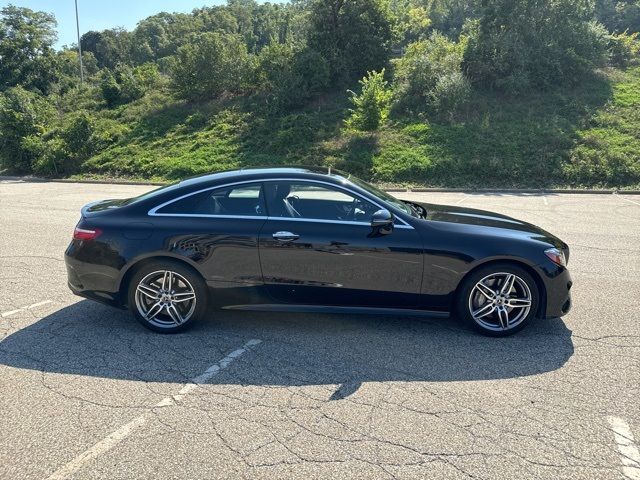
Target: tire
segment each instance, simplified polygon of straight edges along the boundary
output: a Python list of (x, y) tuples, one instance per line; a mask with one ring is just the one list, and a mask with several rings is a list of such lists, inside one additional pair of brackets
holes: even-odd
[[(464, 279), (459, 289), (456, 299), (456, 310), (459, 317), (465, 324), (482, 334), (495, 337), (503, 337), (511, 335), (519, 331), (529, 324), (536, 314), (540, 300), (539, 290), (533, 277), (523, 268), (510, 263), (496, 263), (479, 268)], [(511, 282), (511, 288), (505, 293), (508, 287), (507, 281)]]
[(204, 317), (207, 310), (208, 296), (206, 285), (201, 276), (191, 268), (178, 262), (167, 260), (158, 260), (146, 264), (136, 271), (129, 282), (128, 295), (128, 302), (129, 308), (138, 321), (151, 330), (162, 333), (174, 333), (182, 331), (189, 327), (194, 322)]

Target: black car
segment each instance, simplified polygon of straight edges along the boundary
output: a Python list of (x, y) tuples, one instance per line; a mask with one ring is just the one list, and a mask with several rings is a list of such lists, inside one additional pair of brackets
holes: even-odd
[(79, 295), (120, 307), (128, 306), (139, 321), (157, 332), (177, 332), (207, 314), (208, 309), (262, 310), (448, 315), (452, 312), (482, 333), (499, 337), (518, 331), (536, 317), (559, 317), (569, 312), (571, 280), (566, 264), (570, 253), (567, 244), (536, 226), (506, 216), (479, 210), (406, 201), (398, 199), (350, 175), (313, 168), (270, 168), (229, 171), (189, 179), (130, 199), (104, 200), (86, 205), (65, 255), (70, 289)]

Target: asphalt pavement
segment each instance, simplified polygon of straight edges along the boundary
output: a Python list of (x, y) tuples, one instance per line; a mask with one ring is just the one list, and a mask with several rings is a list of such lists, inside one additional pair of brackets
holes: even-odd
[(209, 319), (180, 335), (158, 335), (143, 328), (128, 313), (80, 299), (68, 292), (63, 257), (82, 205), (95, 199), (128, 197), (149, 190), (146, 186), (29, 182), (0, 180), (0, 479), (24, 479), (349, 478), (484, 479), (640, 479), (640, 195), (534, 194), (395, 193), (407, 199), (488, 209), (534, 223), (564, 239), (571, 247), (573, 309), (566, 317), (537, 321), (515, 336), (503, 339), (485, 338), (461, 327), (455, 319), (429, 319), (412, 317), (241, 312), (212, 312)]

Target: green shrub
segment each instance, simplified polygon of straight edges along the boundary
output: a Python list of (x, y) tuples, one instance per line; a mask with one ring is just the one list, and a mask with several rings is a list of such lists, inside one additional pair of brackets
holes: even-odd
[(247, 51), (246, 45), (239, 36), (219, 33), (205, 33), (193, 37), (191, 41), (179, 48), (174, 62), (171, 68), (171, 87), (179, 97), (192, 101), (217, 98), (224, 92), (240, 93), (246, 90), (249, 85), (254, 67), (253, 60)]
[(96, 152), (95, 123), (93, 118), (86, 112), (79, 112), (65, 118), (61, 126), (50, 131), (44, 136), (46, 143), (34, 166), (36, 172), (42, 174), (68, 175), (76, 173), (79, 169), (81, 164)]
[(102, 77), (100, 84), (100, 88), (102, 96), (107, 104), (108, 107), (113, 107), (119, 102), (121, 90), (120, 86), (116, 80), (114, 75), (109, 70), (105, 70)]
[(359, 130), (367, 131), (376, 130), (382, 122), (384, 122), (388, 116), (392, 94), (387, 82), (384, 78), (385, 69), (379, 72), (372, 71), (367, 73), (365, 77), (359, 81), (361, 88), (361, 92), (359, 95), (352, 91), (349, 91), (353, 108), (349, 110), (352, 113), (346, 122), (346, 126)]
[(30, 173), (32, 164), (41, 152), (40, 138), (45, 131), (45, 126), (53, 116), (53, 110), (44, 97), (35, 93), (28, 91), (21, 87), (13, 87), (0, 94), (0, 166), (16, 173)]
[(100, 85), (102, 96), (110, 108), (119, 105), (129, 103), (144, 96), (146, 92), (158, 87), (160, 83), (160, 74), (157, 66), (153, 64), (145, 64), (134, 68), (124, 65), (117, 66), (113, 71), (105, 69), (102, 74)]
[(318, 53), (308, 48), (298, 49), (290, 44), (280, 44), (274, 43), (262, 49), (258, 57), (257, 80), (256, 78), (257, 87), (265, 100), (269, 111), (276, 112), (301, 106), (309, 99), (326, 89), (329, 81), (329, 68), (326, 60)]
[(470, 93), (470, 86), (468, 81), (461, 71), (461, 66), (465, 44), (465, 38), (457, 43), (450, 40), (438, 32), (434, 32), (427, 40), (416, 42), (408, 46), (406, 53), (396, 64), (395, 93), (396, 105), (401, 109), (414, 109), (419, 111), (431, 106), (437, 110), (443, 112), (449, 111), (458, 107), (465, 102)]
[(305, 48), (295, 53), (291, 68), (291, 82), (287, 94), (291, 106), (298, 106), (310, 98), (327, 89), (329, 85), (330, 76), (329, 65), (322, 55), (316, 51), (309, 48)]
[(453, 73), (442, 75), (438, 80), (431, 93), (431, 101), (435, 109), (442, 113), (448, 113), (453, 112), (468, 101), (471, 95), (471, 86), (469, 80), (460, 72), (453, 72)]
[(624, 67), (628, 65), (640, 52), (640, 41), (638, 41), (639, 32), (635, 32), (631, 34), (625, 31), (621, 33), (609, 35), (608, 47), (610, 63), (615, 66)]

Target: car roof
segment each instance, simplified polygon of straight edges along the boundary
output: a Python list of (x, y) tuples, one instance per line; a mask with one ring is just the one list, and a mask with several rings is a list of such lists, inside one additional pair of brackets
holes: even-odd
[(283, 178), (317, 179), (328, 180), (336, 184), (345, 184), (348, 180), (348, 175), (330, 168), (312, 167), (275, 167), (273, 168), (247, 168), (224, 171), (192, 177), (173, 184), (162, 187), (131, 199), (127, 204), (135, 206), (166, 201), (173, 197), (196, 192), (201, 189), (206, 189), (227, 183), (258, 181)]
[(266, 179), (271, 178), (285, 177), (302, 178), (311, 176), (316, 177), (331, 177), (339, 181), (344, 179), (349, 175), (329, 167), (295, 166), (289, 167), (257, 167), (236, 169), (207, 174), (200, 175), (188, 178), (178, 183), (182, 187), (190, 187), (204, 184), (217, 183), (220, 181), (262, 178)]

